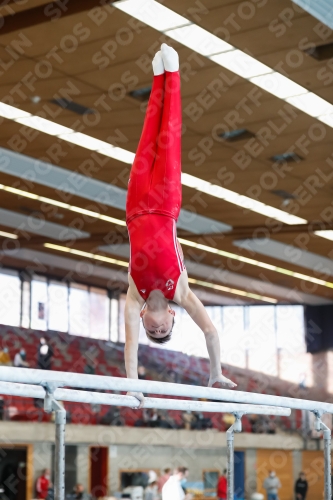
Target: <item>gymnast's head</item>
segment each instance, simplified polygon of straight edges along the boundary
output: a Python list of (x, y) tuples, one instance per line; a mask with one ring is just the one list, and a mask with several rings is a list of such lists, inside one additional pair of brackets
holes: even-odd
[(170, 307), (168, 305), (168, 308), (163, 310), (151, 310), (146, 307), (142, 310), (140, 314), (145, 331), (148, 338), (151, 341), (158, 344), (163, 344), (167, 342), (171, 339), (174, 322), (175, 311)]

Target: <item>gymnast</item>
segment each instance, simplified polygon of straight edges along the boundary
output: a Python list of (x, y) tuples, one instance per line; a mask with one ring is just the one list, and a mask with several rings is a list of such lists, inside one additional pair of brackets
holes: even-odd
[[(126, 207), (126, 219), (129, 235), (130, 246), (129, 283), (125, 308), (125, 330), (126, 334), (125, 363), (128, 378), (138, 379), (138, 352), (140, 321), (141, 317), (149, 341), (161, 344), (168, 342), (172, 334), (175, 312), (169, 305), (169, 301), (173, 301), (185, 309), (204, 334), (210, 361), (210, 370), (209, 387), (216, 386), (236, 387), (234, 383), (222, 375), (219, 336), (202, 303), (190, 289), (182, 250), (177, 239), (176, 224), (181, 209), (181, 137), (182, 129), (179, 60), (177, 52), (169, 46), (163, 43), (152, 62), (154, 76), (153, 83), (140, 140), (130, 174)], [(131, 392), (129, 394), (136, 397), (142, 407), (144, 399), (143, 393)]]

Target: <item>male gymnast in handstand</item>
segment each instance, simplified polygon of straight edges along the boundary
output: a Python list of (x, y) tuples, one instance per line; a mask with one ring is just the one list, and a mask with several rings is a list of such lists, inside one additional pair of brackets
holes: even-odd
[[(125, 330), (126, 334), (125, 363), (128, 378), (138, 379), (138, 350), (140, 323), (140, 316), (149, 341), (162, 344), (171, 339), (175, 312), (169, 305), (170, 300), (183, 307), (204, 333), (210, 361), (210, 372), (209, 387), (215, 385), (230, 387), (237, 385), (222, 375), (220, 356), (220, 345), (218, 333), (201, 302), (189, 288), (187, 272), (184, 265), (183, 254), (176, 235), (176, 224), (181, 208), (181, 135), (182, 130), (179, 60), (177, 52), (166, 44), (162, 44), (152, 62), (154, 77), (142, 133), (130, 175), (127, 198), (126, 218), (130, 242), (129, 286), (125, 306)], [(131, 392), (140, 402), (141, 407), (144, 399), (143, 393)]]

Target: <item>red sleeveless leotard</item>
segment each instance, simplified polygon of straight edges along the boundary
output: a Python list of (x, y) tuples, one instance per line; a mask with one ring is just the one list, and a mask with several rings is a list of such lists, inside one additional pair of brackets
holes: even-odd
[(153, 289), (160, 289), (167, 299), (173, 299), (178, 280), (181, 273), (185, 268), (176, 235), (176, 221), (179, 215), (181, 204), (181, 130), (182, 126), (181, 113), (180, 82), (179, 72), (166, 72), (162, 75), (154, 76), (152, 89), (147, 109), (142, 133), (130, 175), (126, 208), (126, 218), (129, 234), (131, 251), (129, 271), (141, 296), (146, 300)]
[(157, 289), (161, 290), (165, 297), (169, 300), (173, 299), (176, 288), (180, 275), (185, 268), (176, 235), (176, 224), (174, 219), (160, 214), (153, 213), (139, 216), (128, 223), (131, 250), (129, 271), (142, 298), (146, 301), (151, 291)]

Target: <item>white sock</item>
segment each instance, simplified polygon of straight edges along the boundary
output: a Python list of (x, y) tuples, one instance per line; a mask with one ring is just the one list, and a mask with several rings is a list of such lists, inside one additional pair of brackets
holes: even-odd
[(165, 70), (170, 72), (174, 72), (179, 70), (179, 57), (177, 52), (171, 47), (164, 43), (161, 46), (161, 52)]
[(153, 72), (155, 76), (163, 74), (165, 70), (164, 69), (164, 65), (162, 57), (161, 51), (158, 51), (155, 55), (153, 60), (152, 63), (153, 68)]

